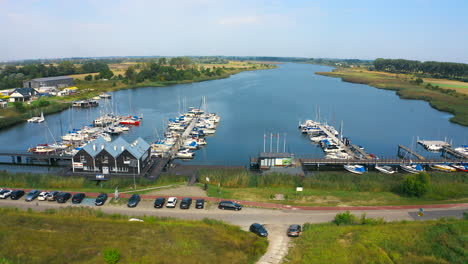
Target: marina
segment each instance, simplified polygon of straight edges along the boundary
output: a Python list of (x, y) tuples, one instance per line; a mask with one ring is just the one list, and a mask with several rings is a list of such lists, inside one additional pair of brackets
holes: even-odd
[[(94, 129), (102, 126), (119, 128), (109, 129), (107, 134), (111, 139), (119, 135), (130, 142), (139, 137), (153, 143), (165, 137), (161, 128), (166, 129), (170, 118), (179, 117), (180, 113), (188, 111), (188, 107), (181, 107), (178, 112), (178, 97), (186, 98), (186, 106), (200, 106), (200, 95), (205, 95), (209, 104), (209, 110), (222, 117), (222, 125), (218, 126), (214, 135), (205, 138), (210, 147), (198, 146), (198, 150), (190, 149), (195, 153), (191, 160), (184, 159), (183, 163), (193, 165), (214, 165), (243, 166), (248, 165), (249, 159), (262, 151), (262, 136), (268, 131), (277, 131), (287, 135), (287, 145), (285, 151), (305, 159), (315, 159), (325, 162), (326, 157), (342, 157), (345, 162), (356, 160), (362, 162), (368, 160), (373, 163), (372, 153), (381, 160), (398, 160), (397, 145), (411, 147), (412, 138), (418, 136), (422, 139), (442, 139), (446, 136), (453, 146), (438, 153), (427, 151), (424, 147), (413, 148), (413, 151), (429, 160), (439, 160), (458, 161), (464, 159), (456, 149), (468, 143), (468, 135), (467, 128), (448, 122), (449, 115), (430, 108), (425, 102), (399, 99), (392, 91), (380, 90), (364, 85), (342, 82), (336, 79), (316, 75), (311, 72), (332, 70), (330, 67), (304, 64), (284, 63), (276, 69), (261, 71), (243, 72), (226, 79), (165, 87), (145, 87), (112, 92), (110, 99), (100, 99), (98, 107), (72, 108), (56, 114), (45, 116), (45, 123), (25, 123), (0, 131), (0, 151), (6, 153), (21, 153), (40, 144), (54, 145), (63, 141), (61, 137), (75, 131), (78, 136), (69, 135), (78, 139), (82, 133), (74, 130), (90, 126)], [(309, 135), (298, 133), (297, 125), (299, 121), (308, 119), (310, 107), (318, 104), (321, 109), (321, 123), (327, 123), (340, 131), (340, 120), (345, 120), (346, 130), (344, 137), (336, 136), (346, 146), (345, 137), (351, 141), (348, 147), (354, 156), (349, 158), (349, 152), (333, 152), (332, 147), (328, 153), (317, 143), (312, 144)], [(113, 126), (114, 116), (127, 117), (132, 116), (136, 113), (142, 118), (138, 125)], [(4, 162), (11, 162), (11, 157), (4, 155)], [(359, 91), (359, 104), (356, 103), (356, 91)], [(282, 92), (285, 86), (290, 87), (287, 94)], [(79, 140), (74, 140), (76, 147), (80, 147)], [(419, 161), (417, 157), (412, 156), (413, 161)], [(126, 126), (130, 131), (122, 131)], [(414, 118), (423, 115), (424, 119)], [(138, 124), (138, 120), (129, 120)], [(336, 94), (343, 95), (335, 98)], [(158, 134), (154, 129), (159, 128)], [(395, 107), (399, 111), (392, 111)]]

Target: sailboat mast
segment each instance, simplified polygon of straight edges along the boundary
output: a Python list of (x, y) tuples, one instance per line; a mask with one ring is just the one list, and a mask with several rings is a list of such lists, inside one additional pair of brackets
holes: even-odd
[(284, 140), (283, 149), (283, 153), (286, 153), (285, 148), (286, 150), (286, 133), (284, 133)]
[(277, 133), (277, 153), (279, 153), (279, 141), (280, 137), (279, 133)]
[(265, 154), (266, 150), (266, 135), (264, 132), (264, 136), (263, 139), (264, 137), (263, 147), (263, 151)]
[(270, 133), (270, 154), (272, 151), (272, 145), (273, 133)]

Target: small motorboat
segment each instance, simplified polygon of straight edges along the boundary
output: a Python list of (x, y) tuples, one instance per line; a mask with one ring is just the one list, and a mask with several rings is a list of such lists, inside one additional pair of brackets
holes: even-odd
[(376, 164), (375, 169), (383, 173), (388, 174), (394, 174), (396, 171), (393, 167), (385, 165), (386, 166), (381, 166), (377, 165)]
[(452, 164), (451, 166), (457, 170), (460, 171), (464, 172), (468, 172), (468, 164), (466, 163), (462, 163), (460, 164)]
[(431, 169), (439, 171), (448, 172), (455, 172), (456, 170), (455, 168), (447, 164), (434, 164), (430, 166)]
[(425, 171), (423, 167), (419, 164), (401, 164), (400, 167), (403, 170), (410, 173), (418, 173), (423, 172)]
[(100, 98), (107, 99), (111, 98), (111, 95), (107, 93), (102, 93), (104, 94), (99, 95)]
[(366, 172), (366, 170), (365, 166), (361, 165), (344, 165), (344, 169), (352, 173), (358, 174), (362, 174)]
[(175, 157), (181, 159), (192, 159), (194, 155), (195, 154), (188, 149), (182, 149), (184, 150), (180, 150), (178, 153), (177, 152)]
[(37, 117), (33, 117), (27, 120), (28, 123), (41, 123), (45, 121), (45, 119), (43, 113), (44, 112), (41, 112), (41, 116)]

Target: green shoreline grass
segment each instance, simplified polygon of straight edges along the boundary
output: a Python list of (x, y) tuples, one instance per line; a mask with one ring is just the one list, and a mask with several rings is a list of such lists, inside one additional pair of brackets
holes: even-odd
[(254, 263), (266, 252), (268, 241), (249, 232), (243, 231), (238, 227), (226, 224), (220, 221), (205, 219), (201, 221), (179, 220), (170, 218), (150, 217), (139, 217), (145, 222), (128, 222), (130, 217), (116, 214), (107, 215), (98, 210), (87, 208), (75, 208), (69, 207), (58, 210), (49, 210), (45, 212), (24, 211), (4, 208), (0, 209), (0, 240), (2, 244), (0, 251), (0, 263), (14, 264), (25, 263), (82, 263), (105, 264), (103, 254), (106, 249), (115, 249), (120, 255), (119, 263), (166, 263), (176, 264), (205, 263), (234, 263)]
[[(320, 172), (303, 178), (299, 176), (282, 174), (254, 174), (242, 169), (201, 169), (198, 174), (198, 178), (201, 184), (208, 183), (208, 196), (228, 199), (245, 200), (292, 205), (313, 206), (364, 206), (397, 205), (440, 204), (449, 203), (468, 203), (468, 174), (462, 173), (429, 172), (431, 182), (429, 191), (421, 197), (409, 197), (401, 194), (401, 183), (409, 174), (398, 173), (390, 175), (374, 172), (370, 172), (360, 175), (356, 175), (345, 172)], [(284, 194), (284, 200), (274, 200), (276, 194)], [(296, 192), (296, 186), (303, 186), (303, 192)], [(219, 194), (218, 183), (221, 187)], [(209, 177), (209, 183), (205, 179)]]
[(357, 225), (336, 225), (331, 223), (325, 224), (306, 224), (302, 236), (292, 241), (293, 245), (285, 259), (285, 263), (297, 264), (328, 263), (348, 263), (352, 264), (369, 263), (436, 263), (440, 264), (447, 263), (468, 263), (468, 242), (467, 238), (468, 230), (468, 220), (440, 220), (436, 221), (397, 222)]
[(358, 69), (348, 69), (338, 68), (330, 72), (316, 72), (316, 74), (332, 77), (337, 77), (347, 82), (370, 85), (376, 88), (397, 91), (397, 95), (402, 99), (425, 100), (434, 108), (440, 111), (447, 112), (453, 114), (454, 116), (450, 118), (450, 121), (464, 126), (468, 126), (468, 96), (458, 93), (447, 93), (442, 89), (430, 89), (423, 85), (418, 85), (407, 79), (399, 78), (389, 75), (385, 75), (369, 72), (363, 72)]

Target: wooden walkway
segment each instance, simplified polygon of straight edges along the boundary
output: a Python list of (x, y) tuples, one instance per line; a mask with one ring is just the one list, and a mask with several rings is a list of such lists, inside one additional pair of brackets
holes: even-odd
[(354, 152), (340, 140), (331, 132), (321, 124), (319, 124), (318, 127), (330, 138), (331, 138), (334, 143), (338, 144), (338, 146), (346, 151), (346, 152), (349, 156), (354, 158), (355, 156)]
[[(415, 157), (419, 160), (425, 160), (425, 157), (406, 147), (402, 145), (398, 145), (398, 156), (402, 157), (403, 158), (407, 158), (406, 155), (406, 154), (410, 154), (410, 155)], [(404, 154), (402, 154), (402, 152), (407, 152)]]
[(352, 145), (352, 147), (354, 150), (355, 151), (361, 154), (364, 159), (372, 159), (372, 157), (362, 149), (359, 147), (355, 145)]
[[(341, 159), (343, 160), (335, 159), (322, 159), (324, 158), (316, 159), (312, 159), (300, 158), (299, 160), (302, 165), (310, 166), (319, 165), (345, 165), (349, 164), (372, 165), (396, 165), (408, 163), (401, 159), (375, 159), (371, 160), (365, 159)], [(454, 161), (450, 159), (434, 159), (428, 160), (420, 160), (414, 163), (425, 165), (437, 164), (446, 162), (449, 163), (453, 163)], [(464, 160), (461, 160), (461, 162), (468, 162), (468, 158)]]
[(468, 155), (465, 155), (456, 151), (452, 148), (447, 146), (443, 148), (442, 153), (443, 156), (447, 157), (447, 154), (449, 154), (454, 157), (461, 159), (468, 159)]

